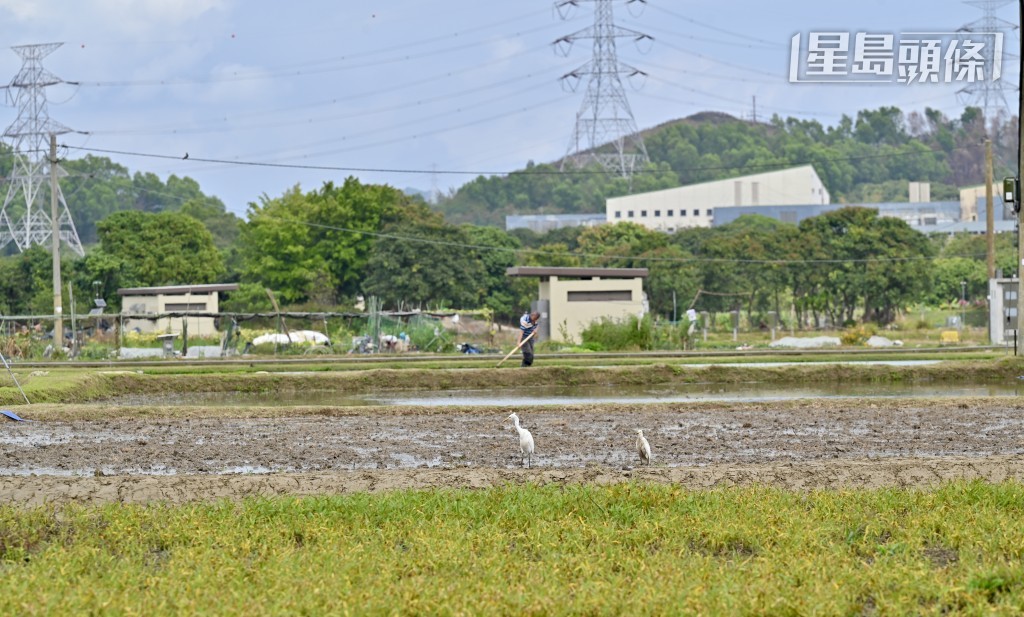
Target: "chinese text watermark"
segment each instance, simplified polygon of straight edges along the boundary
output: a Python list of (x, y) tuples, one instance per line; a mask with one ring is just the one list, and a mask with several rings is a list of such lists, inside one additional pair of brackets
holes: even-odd
[(936, 32), (874, 33), (829, 31), (794, 35), (791, 42), (789, 81), (793, 83), (939, 83), (996, 81), (1000, 78), (1003, 49), (1003, 34), (999, 32), (986, 33)]

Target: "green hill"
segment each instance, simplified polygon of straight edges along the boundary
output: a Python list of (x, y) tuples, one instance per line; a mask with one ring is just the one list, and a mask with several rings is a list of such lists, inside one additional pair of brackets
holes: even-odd
[[(650, 162), (630, 180), (611, 176), (597, 168), (559, 170), (559, 161), (545, 164), (528, 163), (525, 168), (504, 176), (478, 177), (432, 206), (453, 223), (503, 226), (506, 214), (559, 214), (604, 212), (605, 198), (745, 175), (805, 164), (813, 165), (836, 202), (905, 201), (908, 181), (931, 181), (933, 200), (957, 199), (957, 188), (983, 182), (983, 143), (986, 136), (984, 117), (978, 108), (967, 108), (959, 118), (951, 119), (933, 108), (907, 115), (895, 106), (857, 112), (855, 119), (845, 115), (836, 126), (824, 126), (817, 121), (775, 116), (768, 123), (755, 123), (716, 112), (703, 112), (642, 131)], [(1010, 169), (1001, 169), (999, 162), (1016, 160), (1015, 121), (996, 117), (989, 126), (996, 154), (996, 177), (1013, 174)]]

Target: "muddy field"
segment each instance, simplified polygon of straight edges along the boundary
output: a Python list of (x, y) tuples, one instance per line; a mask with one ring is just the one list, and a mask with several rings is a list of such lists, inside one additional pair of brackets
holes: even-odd
[[(402, 408), (190, 409), (163, 416), (150, 410), (99, 413), (86, 407), (26, 407), (19, 412), (38, 421), (0, 424), (0, 502), (32, 505), (48, 502), (164, 501), (173, 502), (258, 495), (335, 493), (403, 488), (480, 487), (510, 482), (615, 482), (637, 478), (696, 487), (755, 482), (795, 488), (922, 486), (953, 478), (1024, 479), (1024, 405), (1009, 397), (964, 399), (823, 399), (779, 403), (600, 405), (515, 409), (538, 443), (532, 470), (521, 468), (517, 437), (503, 408), (444, 409)], [(653, 448), (653, 466), (639, 469), (633, 446), (636, 428), (643, 428)]]

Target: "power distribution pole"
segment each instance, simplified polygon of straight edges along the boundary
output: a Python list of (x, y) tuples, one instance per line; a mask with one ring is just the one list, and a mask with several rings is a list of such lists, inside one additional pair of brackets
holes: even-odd
[(55, 352), (60, 351), (63, 347), (62, 306), (62, 298), (60, 250), (60, 223), (58, 215), (58, 172), (56, 138), (56, 133), (50, 133), (50, 156), (51, 220), (54, 308), (53, 346)]
[(994, 219), (993, 178), (993, 157), (992, 144), (990, 139), (986, 139), (985, 144), (985, 166), (986, 188), (986, 229), (987, 251), (987, 270), (989, 279), (993, 279), (995, 275)]
[[(1018, 280), (1017, 299), (1015, 349), (1015, 355), (1021, 355), (1022, 335), (1024, 331), (1024, 281), (1024, 223), (1024, 208), (1020, 208), (1017, 213), (1017, 223), (1018, 233), (1017, 242), (1018, 246), (1017, 275)], [(1019, 127), (1018, 144), (1018, 180), (1024, 178), (1024, 122), (1020, 121), (1024, 118), (1024, 91), (1018, 91), (1018, 123)], [(1019, 12), (1020, 24), (1024, 26), (1024, 0), (1019, 1)], [(1019, 83), (1024, 83), (1024, 57), (1022, 57), (1020, 63)], [(1021, 52), (1024, 53), (1024, 35), (1021, 35)]]

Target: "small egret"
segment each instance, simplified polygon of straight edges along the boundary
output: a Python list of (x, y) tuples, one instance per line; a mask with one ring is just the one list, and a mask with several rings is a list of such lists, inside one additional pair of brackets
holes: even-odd
[(534, 442), (533, 437), (530, 431), (521, 427), (519, 418), (516, 413), (512, 413), (506, 418), (513, 421), (515, 428), (519, 434), (519, 441), (522, 458), (526, 460), (528, 468), (532, 467), (532, 455), (534, 451)]
[(637, 429), (636, 432), (637, 436), (636, 447), (637, 452), (640, 458), (641, 463), (645, 462), (649, 467), (651, 459), (651, 448), (641, 429)]

